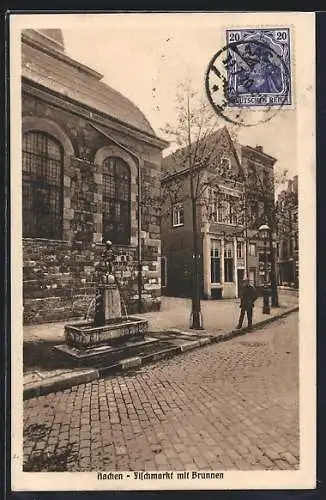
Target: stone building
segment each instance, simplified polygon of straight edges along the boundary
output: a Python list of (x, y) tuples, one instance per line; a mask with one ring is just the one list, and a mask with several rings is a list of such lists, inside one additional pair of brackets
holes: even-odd
[(65, 51), (63, 36), (60, 30), (29, 30), (22, 31), (22, 178), (23, 200), (23, 289), (25, 322), (39, 322), (63, 319), (86, 314), (95, 290), (95, 273), (103, 247), (103, 240), (112, 240), (116, 256), (116, 273), (125, 306), (129, 313), (136, 312), (141, 304), (143, 310), (157, 309), (160, 305), (160, 221), (156, 212), (147, 207), (143, 210), (142, 192), (149, 189), (153, 195), (159, 194), (162, 151), (168, 144), (157, 136), (145, 116), (131, 101), (101, 81), (102, 75), (68, 56)]
[[(213, 145), (214, 153), (207, 162), (202, 161), (200, 185), (208, 186), (202, 198), (197, 202), (199, 262), (202, 298), (234, 298), (238, 296), (246, 271), (251, 282), (260, 286), (264, 281), (264, 270), (261, 265), (263, 256), (263, 245), (257, 230), (264, 219), (264, 204), (258, 196), (248, 196), (243, 186), (255, 193), (257, 177), (263, 181), (268, 178), (273, 185), (275, 159), (263, 151), (261, 147), (242, 146), (231, 139), (228, 129), (224, 127), (213, 134), (209, 141)], [(193, 274), (193, 243), (192, 204), (189, 186), (189, 168), (179, 168), (182, 161), (182, 149), (163, 159), (162, 170), (162, 188), (166, 193), (165, 198), (170, 207), (165, 206), (162, 219), (161, 233), (162, 237), (162, 286), (165, 294), (187, 297), (191, 296)], [(202, 149), (204, 156), (211, 147), (204, 143)], [(175, 199), (170, 196), (177, 192)], [(201, 147), (197, 143), (196, 150)]]
[(278, 210), (279, 214), (278, 235), (278, 252), (277, 256), (278, 276), (278, 281), (281, 286), (289, 286), (298, 288), (299, 284), (299, 239), (298, 216), (298, 177), (296, 174), (288, 183), (287, 189), (280, 192), (278, 196)]
[[(265, 152), (261, 146), (252, 147), (248, 145), (240, 145), (241, 157), (241, 163), (246, 176), (247, 192), (247, 222), (249, 235), (255, 235), (256, 239), (255, 244), (252, 240), (248, 245), (248, 275), (250, 280), (258, 285), (263, 285), (265, 278), (265, 272), (267, 282), (270, 283), (272, 279), (272, 267), (275, 273), (276, 264), (276, 257), (275, 253), (276, 241), (276, 234), (274, 210), (275, 204), (275, 196), (274, 167), (276, 163), (276, 159)], [(270, 236), (266, 242), (266, 247), (258, 232), (259, 227), (263, 224), (267, 224), (270, 228)], [(265, 250), (266, 252), (266, 258), (267, 262), (265, 262)]]

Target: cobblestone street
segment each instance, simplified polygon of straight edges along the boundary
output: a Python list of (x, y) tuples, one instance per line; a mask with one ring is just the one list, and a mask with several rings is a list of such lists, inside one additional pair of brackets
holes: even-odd
[(299, 465), (298, 391), (298, 314), (295, 313), (264, 328), (226, 342), (209, 346), (114, 377), (99, 380), (24, 402), (24, 471), (158, 470), (235, 469), (239, 470), (258, 469), (296, 469)]

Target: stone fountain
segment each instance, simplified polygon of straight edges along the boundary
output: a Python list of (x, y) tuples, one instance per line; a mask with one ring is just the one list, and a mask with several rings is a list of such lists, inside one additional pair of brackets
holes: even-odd
[(131, 356), (145, 345), (157, 342), (157, 339), (146, 336), (148, 329), (148, 320), (132, 316), (122, 315), (121, 304), (121, 298), (118, 283), (114, 274), (114, 262), (115, 258), (111, 242), (107, 240), (98, 273), (98, 284), (95, 299), (95, 312), (94, 319), (75, 322), (65, 325), (65, 344), (56, 346), (57, 350), (73, 359), (79, 365), (97, 365), (103, 362), (114, 361), (122, 357)]

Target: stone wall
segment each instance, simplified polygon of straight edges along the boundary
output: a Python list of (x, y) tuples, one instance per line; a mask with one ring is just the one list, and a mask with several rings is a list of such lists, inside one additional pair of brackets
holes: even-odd
[[(35, 323), (64, 320), (70, 318), (84, 317), (88, 310), (91, 317), (93, 310), (91, 302), (95, 294), (97, 267), (100, 263), (104, 245), (85, 242), (73, 242), (24, 238), (23, 243), (23, 258), (24, 262), (23, 273), (24, 323)], [(114, 251), (116, 255), (115, 272), (121, 293), (123, 313), (133, 314), (138, 312), (138, 265), (136, 248), (115, 246)], [(142, 308), (144, 312), (150, 310), (158, 310), (160, 305), (160, 287), (155, 287), (159, 282), (158, 271), (157, 252), (147, 254), (148, 258), (143, 264)]]

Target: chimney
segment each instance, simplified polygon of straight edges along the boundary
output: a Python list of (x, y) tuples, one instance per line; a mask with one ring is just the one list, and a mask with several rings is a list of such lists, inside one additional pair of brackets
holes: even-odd
[(259, 145), (256, 145), (255, 149), (260, 152), (263, 153), (263, 147)]

